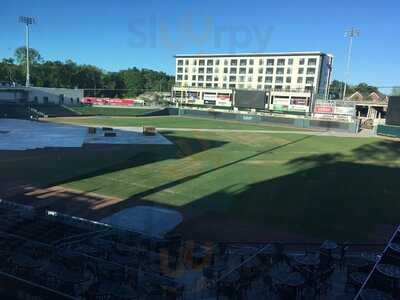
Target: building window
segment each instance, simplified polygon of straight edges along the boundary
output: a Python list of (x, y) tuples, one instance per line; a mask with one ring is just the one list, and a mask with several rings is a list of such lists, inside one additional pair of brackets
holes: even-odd
[(78, 96), (76, 99), (76, 103), (79, 104), (80, 102), (80, 100)]
[(246, 68), (239, 68), (239, 74), (246, 74)]
[(192, 87), (195, 87), (196, 85), (195, 81), (194, 83), (193, 81), (191, 84)]
[(187, 73), (188, 73), (188, 69), (189, 68), (185, 67), (184, 72)]
[(210, 83), (206, 83), (206, 87), (211, 88), (212, 86), (212, 84)]
[(275, 85), (274, 89), (277, 91), (281, 91), (282, 89), (282, 85)]
[(216, 64), (218, 66), (220, 62), (218, 58), (215, 62), (215, 66)]
[(259, 68), (258, 71), (259, 74), (262, 74), (263, 72), (263, 68)]
[(228, 64), (228, 60), (226, 58), (224, 61), (224, 65), (227, 66)]
[(199, 75), (198, 78), (199, 81), (204, 81), (204, 76), (203, 75)]
[(181, 75), (177, 75), (177, 80), (180, 80), (178, 81), (182, 80), (183, 76)]
[(70, 98), (70, 104), (73, 104), (74, 101), (73, 98)]
[(212, 81), (212, 77), (213, 76), (210, 75), (206, 76), (206, 81)]
[(218, 87), (218, 83), (214, 83), (214, 88), (217, 88)]
[(273, 70), (275, 69), (271, 68), (266, 68), (266, 74), (273, 74), (274, 73)]
[(177, 73), (182, 73), (183, 72), (183, 68), (182, 67), (178, 67), (177, 69)]
[(240, 66), (246, 66), (247, 64), (247, 60), (245, 59), (240, 59)]
[(193, 74), (194, 73), (196, 73), (196, 68), (194, 66), (192, 69)]
[(217, 66), (215, 69), (214, 67), (214, 72), (217, 73), (219, 72), (219, 68)]
[(229, 84), (229, 88), (231, 89), (235, 89), (236, 87), (236, 85), (234, 84)]
[(317, 62), (317, 59), (315, 58), (312, 58), (308, 59), (308, 65), (311, 66), (315, 66)]
[(214, 81), (218, 81), (219, 80), (218, 76), (214, 76)]
[(281, 76), (279, 76), (275, 78), (275, 83), (283, 83), (283, 77)]
[(230, 76), (229, 79), (230, 82), (236, 81), (236, 76)]
[(303, 82), (303, 78), (302, 77), (298, 77), (297, 80), (297, 81), (298, 84), (302, 84)]
[(46, 96), (43, 97), (43, 102), (44, 104), (48, 104), (49, 102), (49, 98)]
[(314, 77), (307, 77), (306, 80), (306, 84), (313, 84), (314, 82)]
[(288, 61), (288, 65), (293, 65), (293, 58), (289, 58)]
[(286, 85), (285, 88), (286, 91), (290, 91), (290, 85)]
[(230, 65), (233, 66), (237, 66), (237, 59), (232, 59)]
[(228, 73), (228, 68), (224, 68), (223, 72), (226, 74)]
[(263, 81), (263, 77), (262, 76), (258, 76), (258, 82), (262, 82)]
[(198, 87), (203, 87), (203, 83), (201, 82), (199, 82), (198, 85)]
[(270, 85), (264, 85), (264, 89), (267, 90), (271, 90), (272, 86)]
[(38, 103), (38, 97), (36, 95), (34, 98), (34, 102), (37, 103)]
[(188, 80), (188, 75), (184, 75), (184, 80)]
[(213, 73), (213, 68), (207, 68), (206, 70), (207, 74), (209, 74)]
[(272, 83), (273, 79), (274, 78), (270, 76), (266, 76), (268, 77), (265, 77), (265, 83)]
[(316, 71), (316, 69), (314, 68), (307, 68), (307, 75), (314, 75)]
[(303, 58), (302, 57), (299, 61), (299, 65), (304, 65), (305, 63), (305, 59)]
[(285, 59), (278, 59), (277, 61), (277, 65), (280, 66), (286, 65), (285, 64)]
[(284, 68), (277, 68), (276, 70), (276, 74), (283, 75), (284, 73)]
[(196, 81), (196, 75), (192, 75), (192, 81)]
[(239, 82), (244, 82), (245, 80), (245, 76), (239, 76)]
[(177, 63), (178, 66), (182, 66), (183, 64), (183, 60), (178, 60)]
[(311, 92), (313, 88), (311, 87), (313, 86), (306, 86), (305, 89), (306, 92)]
[(303, 74), (304, 72), (304, 68), (299, 68), (298, 70), (298, 74)]
[(248, 76), (248, 80), (246, 81), (251, 82), (252, 80), (252, 76)]
[(291, 77), (286, 77), (286, 83), (291, 83)]
[(273, 59), (267, 59), (267, 66), (273, 66), (275, 62), (275, 60)]
[(253, 68), (252, 67), (248, 69), (248, 74), (253, 74)]
[(237, 68), (230, 68), (230, 74), (236, 74), (237, 72)]
[(204, 74), (204, 68), (199, 68), (198, 71), (199, 72), (197, 73)]
[(189, 65), (189, 60), (187, 58), (185, 61), (185, 65)]
[(259, 59), (259, 65), (263, 65), (263, 59)]
[(204, 66), (205, 64), (205, 60), (201, 59), (203, 60), (199, 60), (199, 64), (200, 66)]
[(249, 65), (252, 65), (250, 66), (254, 65), (254, 59), (249, 59)]
[(291, 68), (287, 68), (287, 74), (291, 74), (292, 73), (292, 69)]
[(222, 86), (223, 88), (227, 88), (227, 84), (225, 82)]
[(261, 90), (262, 89), (262, 85), (257, 85), (257, 90)]
[(213, 66), (213, 60), (209, 59), (211, 60), (207, 60), (207, 66)]
[(194, 65), (197, 65), (197, 61), (196, 58), (193, 62)]

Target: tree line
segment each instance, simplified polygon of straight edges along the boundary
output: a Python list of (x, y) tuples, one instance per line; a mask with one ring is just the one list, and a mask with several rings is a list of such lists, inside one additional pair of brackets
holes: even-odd
[[(130, 68), (116, 72), (109, 72), (101, 69), (93, 65), (82, 64), (78, 64), (71, 60), (66, 60), (65, 62), (57, 61), (44, 60), (36, 49), (31, 48), (29, 51), (30, 71), (30, 81), (32, 86), (49, 87), (77, 88), (86, 89), (85, 96), (110, 97), (134, 97), (148, 91), (170, 91), (174, 83), (174, 77), (162, 72), (146, 69)], [(0, 82), (14, 83), (23, 85), (25, 83), (26, 69), (26, 51), (24, 47), (16, 48), (14, 58), (4, 58), (0, 63)]]

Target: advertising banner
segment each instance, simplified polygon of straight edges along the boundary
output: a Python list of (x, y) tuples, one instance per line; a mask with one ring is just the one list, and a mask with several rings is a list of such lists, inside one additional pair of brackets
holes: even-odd
[(206, 100), (209, 101), (214, 101), (214, 103), (217, 99), (217, 95), (215, 94), (208, 93), (204, 93), (203, 96), (203, 100), (206, 101)]
[(216, 100), (204, 100), (204, 104), (209, 105), (216, 105)]
[(356, 115), (355, 114), (355, 107), (343, 106), (336, 106), (335, 109), (335, 114), (350, 116)]
[(85, 104), (96, 105), (120, 106), (131, 106), (139, 102), (141, 102), (135, 99), (129, 99), (111, 98), (107, 98), (89, 97), (86, 97), (82, 98), (81, 103)]
[(316, 104), (314, 108), (314, 113), (331, 114), (335, 113), (334, 112), (334, 106), (332, 106), (328, 104), (324, 105), (325, 104)]

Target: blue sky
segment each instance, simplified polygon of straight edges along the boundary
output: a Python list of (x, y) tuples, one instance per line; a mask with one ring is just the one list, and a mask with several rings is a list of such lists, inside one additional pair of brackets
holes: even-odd
[(394, 0), (373, 1), (369, 0), (338, 1), (294, 0), (285, 1), (255, 0), (242, 1), (208, 0), (197, 1), (179, 0), (158, 1), (154, 0), (138, 1), (128, 0), (98, 1), (88, 0), (83, 1), (73, 0), (2, 0), (0, 7), (0, 58), (12, 56), (15, 48), (24, 44), (24, 27), (16, 22), (19, 15), (30, 15), (38, 17), (38, 24), (32, 28), (31, 47), (36, 48), (46, 60), (62, 60), (71, 59), (79, 63), (93, 64), (110, 71), (131, 67), (150, 68), (174, 74), (174, 62), (173, 55), (177, 53), (291, 51), (322, 51), (334, 54), (334, 78), (343, 79), (345, 66), (347, 42), (343, 32), (354, 25), (361, 30), (361, 36), (354, 42), (351, 81), (354, 83), (364, 81), (377, 86), (389, 86), (400, 85), (400, 25), (399, 21), (400, 1)]

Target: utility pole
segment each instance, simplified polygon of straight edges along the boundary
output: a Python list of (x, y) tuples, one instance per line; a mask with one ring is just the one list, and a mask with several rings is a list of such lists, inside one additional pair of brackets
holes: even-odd
[(26, 30), (25, 38), (26, 40), (26, 87), (29, 87), (30, 85), (30, 73), (29, 66), (30, 68), (29, 57), (29, 26), (35, 24), (36, 24), (36, 19), (33, 17), (24, 16), (20, 16), (19, 19), (19, 23), (21, 23), (25, 24)]
[(349, 39), (349, 43), (347, 57), (347, 62), (344, 86), (343, 91), (343, 101), (345, 100), (347, 88), (347, 84), (349, 83), (350, 79), (351, 58), (352, 50), (353, 38), (359, 36), (360, 32), (359, 30), (353, 27), (349, 30), (345, 32), (345, 37), (348, 37)]

